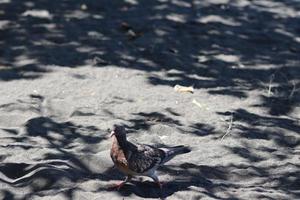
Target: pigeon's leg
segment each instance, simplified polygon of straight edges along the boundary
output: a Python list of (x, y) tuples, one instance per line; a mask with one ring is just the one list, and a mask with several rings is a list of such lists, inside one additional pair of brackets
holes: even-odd
[(122, 186), (126, 185), (124, 184), (128, 182), (133, 178), (131, 177), (133, 176), (129, 175), (124, 179), (126, 180), (122, 181), (119, 183), (109, 188), (114, 189), (120, 190)]
[(157, 173), (153, 173), (150, 177), (157, 183), (160, 189), (162, 189), (163, 185), (163, 182), (160, 182), (157, 175), (155, 174)]

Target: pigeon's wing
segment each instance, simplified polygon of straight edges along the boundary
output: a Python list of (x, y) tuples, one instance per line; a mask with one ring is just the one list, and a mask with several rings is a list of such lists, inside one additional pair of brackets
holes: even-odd
[(129, 169), (133, 171), (140, 174), (146, 173), (148, 171), (159, 166), (159, 165), (164, 159), (166, 155), (164, 151), (149, 145), (138, 144), (133, 146), (135, 148), (131, 148), (130, 157), (129, 155), (128, 161)]

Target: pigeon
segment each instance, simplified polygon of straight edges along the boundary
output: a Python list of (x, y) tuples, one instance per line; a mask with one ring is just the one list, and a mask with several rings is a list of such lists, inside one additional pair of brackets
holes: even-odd
[(110, 155), (114, 164), (117, 169), (126, 175), (126, 179), (113, 187), (119, 190), (123, 185), (131, 180), (135, 176), (146, 176), (151, 178), (155, 181), (162, 190), (163, 183), (159, 181), (158, 177), (156, 173), (157, 168), (172, 159), (176, 155), (190, 152), (189, 148), (182, 145), (178, 146), (171, 147), (157, 148), (153, 146), (144, 144), (134, 144), (128, 141), (126, 135), (126, 131), (124, 126), (115, 125), (110, 135), (113, 141), (111, 148)]

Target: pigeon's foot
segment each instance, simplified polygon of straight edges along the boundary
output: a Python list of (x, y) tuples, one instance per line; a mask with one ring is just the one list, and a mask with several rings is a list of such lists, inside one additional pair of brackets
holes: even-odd
[(158, 181), (160, 182), (156, 182), (160, 189), (162, 190), (163, 186), (163, 185), (166, 183), (162, 182)]
[(124, 186), (127, 181), (121, 181), (120, 183), (113, 185), (108, 188), (111, 190), (119, 190)]
[(125, 183), (129, 182), (132, 178), (132, 176), (131, 175), (127, 175), (127, 176), (124, 181), (121, 181), (121, 182), (110, 187), (109, 188), (109, 189), (114, 190), (115, 189), (120, 190), (125, 184)]
[(162, 182), (158, 181), (155, 183), (159, 186), (160, 190), (160, 199), (164, 200), (165, 198), (163, 196), (163, 185), (165, 185), (165, 182)]

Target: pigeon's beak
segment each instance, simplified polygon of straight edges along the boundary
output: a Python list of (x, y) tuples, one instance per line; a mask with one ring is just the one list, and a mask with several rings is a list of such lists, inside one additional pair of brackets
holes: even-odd
[(114, 136), (116, 134), (114, 133), (116, 132), (112, 131), (109, 136), (110, 137)]

